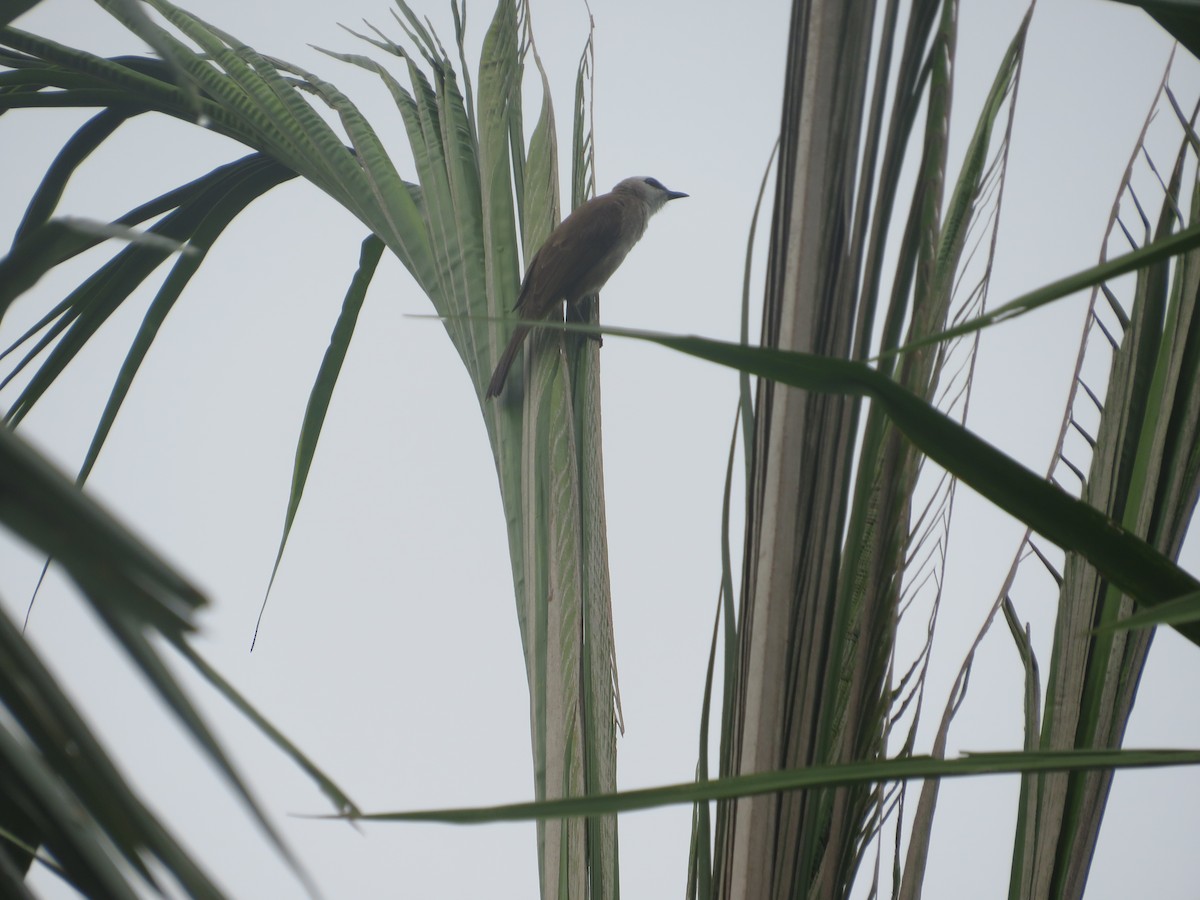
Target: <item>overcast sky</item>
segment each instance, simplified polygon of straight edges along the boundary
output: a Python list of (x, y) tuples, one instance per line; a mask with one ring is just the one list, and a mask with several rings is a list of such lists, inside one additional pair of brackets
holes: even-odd
[[(532, 796), (526, 688), (495, 471), (471, 386), (439, 324), (408, 316), (432, 311), (399, 264), (386, 258), (365, 304), (254, 655), (246, 653), (282, 526), (300, 416), (357, 258), (364, 227), (322, 194), (297, 180), (253, 205), (223, 238), (167, 322), (127, 401), (88, 487), (199, 583), (212, 599), (199, 649), (368, 811), (512, 802)], [(743, 3), (595, 0), (597, 175), (601, 191), (630, 174), (652, 175), (692, 196), (665, 209), (604, 293), (607, 323), (736, 339), (745, 241), (759, 182), (777, 131), (790, 4), (780, 1)], [(606, 487), (617, 651), (627, 732), (618, 745), (621, 788), (689, 780), (695, 765), (699, 709), (718, 581), (721, 487), (736, 398), (736, 374), (655, 347), (610, 338), (603, 352)], [(1168, 56), (1171, 42), (1140, 10), (1094, 0), (1057, 0), (1038, 9), (1029, 41), (991, 298), (994, 304), (1094, 262), (1112, 198)], [(28, 632), (150, 799), (234, 897), (300, 897), (301, 889), (109, 644), (57, 574), (40, 595)], [(328, 811), (317, 790), (200, 684), (195, 690), (266, 805), (330, 898), (535, 896), (537, 880), (533, 825), (349, 827), (287, 816)], [(970, 426), (1039, 472), (1053, 447), (1079, 332), (1082, 299), (1062, 303), (985, 335)], [(1194, 898), (1200, 789), (1193, 770), (1119, 775), (1088, 896)], [(384, 0), (276, 4), (194, 0), (187, 7), (261, 50), (316, 71), (357, 100), (409, 175), (402, 126), (384, 90), (366, 74), (315, 53), (309, 43), (357, 53), (364, 48), (336, 25), (368, 19), (400, 38)], [(128, 126), (70, 185), (61, 211), (107, 219), (246, 151), (197, 127), (147, 119)], [(1017, 780), (997, 778), (946, 783), (926, 896), (1004, 896)], [(1021, 529), (963, 490), (931, 692), (931, 719), (1008, 566)], [(76, 471), (149, 294), (116, 316), (21, 428), (67, 471)], [(1197, 651), (1168, 632), (1157, 638), (1128, 737), (1132, 746), (1200, 746), (1200, 715), (1178, 715), (1200, 677)], [(678, 808), (621, 817), (622, 889), (629, 898), (679, 896), (684, 889), (690, 809)], [(1008, 1), (963, 3), (951, 156), (956, 165), (989, 82), (1026, 6)], [(1011, 749), (1021, 746), (1020, 664), (1005, 633), (990, 639), (952, 748)], [(0, 232), (9, 235), (47, 161), (82, 119), (69, 113), (26, 111), (1, 119)], [(534, 3), (533, 22), (564, 130), (588, 19), (582, 3)], [(105, 55), (144, 48), (85, 0), (47, 0), (18, 26)], [(21, 617), (41, 561), (7, 540), (0, 544), (0, 602)], [(6, 318), (0, 338), (10, 339), (98, 263), (95, 256), (46, 280)], [(1043, 599), (1020, 606), (1045, 656), (1051, 622)], [(454, 32), (443, 0), (414, 2), (448, 42)], [(1190, 58), (1174, 80), (1187, 107), (1200, 85)], [(477, 47), (493, 9), (481, 2), (469, 8), (472, 47)], [(42, 873), (34, 882), (50, 898), (71, 894)], [(1183, 564), (1200, 572), (1195, 539)]]

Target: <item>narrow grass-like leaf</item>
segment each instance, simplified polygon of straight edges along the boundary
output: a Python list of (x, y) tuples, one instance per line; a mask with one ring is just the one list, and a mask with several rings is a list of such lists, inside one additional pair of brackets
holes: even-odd
[(47, 222), (55, 210), (69, 180), (80, 164), (127, 120), (129, 114), (113, 109), (106, 109), (95, 116), (77, 131), (59, 152), (39, 184), (15, 233), (14, 243), (19, 243), (29, 231)]
[[(62, 788), (58, 773), (52, 772), (40, 756), (29, 751), (27, 739), (19, 739), (6, 728), (0, 728), (0, 796), (8, 809), (25, 809), (38, 816), (39, 833), (35, 837), (52, 850), (57, 859), (70, 874), (67, 879), (83, 896), (110, 897), (120, 900), (136, 900), (138, 894), (119, 870), (115, 860), (110, 859), (100, 838), (79, 815), (77, 799)], [(24, 881), (8, 875), (8, 866), (0, 866), (0, 877), (12, 878), (5, 887), (9, 889), (7, 896), (19, 898), (32, 896), (20, 892), (24, 887)]]
[(335, 386), (348, 350), (367, 291), (385, 248), (384, 242), (373, 234), (362, 241), (358, 267), (352, 279), (308, 400), (297, 444), (292, 481), (282, 534), (265, 596), (259, 612), (251, 645), (253, 651), (262, 618), (302, 496)]
[[(711, 779), (708, 758), (712, 691), (718, 648), (718, 634), (723, 630), (723, 672), (735, 672), (737, 656), (737, 634), (734, 604), (735, 599), (730, 541), (730, 523), (734, 465), (736, 456), (739, 416), (735, 416), (727, 463), (723, 495), (721, 526), (721, 582), (701, 709), (698, 760), (696, 778), (699, 783)], [(713, 894), (714, 873), (712, 863), (713, 838), (711, 817), (708, 803), (695, 805), (693, 816), (686, 896), (691, 900), (708, 900)], [(718, 765), (722, 775), (728, 771), (733, 709), (733, 678), (724, 677), (723, 682), (720, 724), (721, 728)], [(723, 809), (718, 815), (718, 827), (724, 823)]]
[[(208, 174), (136, 208), (117, 219), (113, 224), (131, 227), (201, 200), (204, 194), (217, 188), (219, 180), (236, 173), (237, 168), (253, 167), (256, 159), (269, 165), (275, 165), (257, 153), (238, 161), (219, 167)], [(29, 356), (36, 356), (66, 325), (74, 315), (71, 300), (67, 299), (59, 303), (0, 354), (0, 358), (7, 356), (67, 314), (68, 320), (59, 323)], [(60, 230), (46, 260), (64, 261), (100, 243), (104, 238), (97, 234), (90, 234), (71, 227)], [(0, 278), (0, 301), (10, 301), (21, 289), (19, 267), (9, 271), (13, 281)], [(28, 251), (24, 248), (15, 248), (12, 255), (15, 259)], [(8, 379), (24, 366), (23, 362), (7, 375)], [(0, 274), (4, 272), (5, 261), (0, 260)], [(65, 223), (78, 220), (63, 219), (58, 221)], [(28, 235), (25, 240), (31, 240), (34, 235)]]
[(530, 260), (559, 220), (557, 148), (555, 138), (556, 130), (548, 78), (534, 48), (534, 60), (541, 77), (542, 91), (542, 106), (530, 140), (525, 169), (524, 192), (520, 206), (522, 211), (521, 232), (525, 258)]
[(196, 200), (208, 209), (189, 238), (189, 248), (194, 252), (178, 261), (160, 288), (150, 306), (124, 360), (80, 469), (78, 480), (82, 484), (89, 476), (139, 368), (164, 321), (187, 285), (207, 256), (208, 251), (236, 216), (250, 203), (266, 192), (296, 176), (293, 172), (256, 153), (236, 164), (244, 175), (208, 195), (202, 195)]
[(314, 90), (338, 115), (356, 151), (355, 176), (366, 183), (367, 195), (352, 191), (347, 191), (347, 199), (354, 201), (352, 207), (364, 221), (377, 224), (377, 233), (385, 240), (428, 295), (437, 296), (437, 285), (426, 223), (411, 194), (374, 130), (353, 103), (331, 84), (320, 79), (314, 74), (288, 64), (288, 69), (301, 75)]
[(156, 234), (152, 231), (141, 231), (118, 224), (76, 217), (61, 217), (60, 221), (81, 234), (98, 242), (113, 239), (146, 248), (155, 249), (168, 254), (179, 253), (183, 255), (193, 255), (197, 251), (188, 245), (187, 241), (175, 239)]
[[(116, 637), (134, 664), (141, 670), (147, 681), (189, 733), (241, 801), (262, 832), (309, 890), (315, 894), (315, 886), (298, 859), (269, 820), (200, 713), (152, 645), (139, 624), (105, 606), (98, 606), (97, 610), (112, 634)], [(190, 857), (180, 849), (174, 862), (179, 866), (191, 865)], [(174, 643), (181, 639), (168, 636)]]
[(146, 13), (141, 0), (110, 0), (114, 8), (120, 10), (124, 22), (131, 30), (145, 41), (172, 70), (175, 75), (175, 81), (183, 91), (187, 102), (196, 112), (197, 122), (202, 118), (200, 95), (194, 83), (187, 78), (182, 59), (178, 50), (172, 42), (164, 40), (162, 31), (150, 18)]
[[(434, 267), (435, 289), (428, 292), (435, 308), (442, 312), (471, 311), (486, 316), (480, 200), (474, 136), (464, 119), (463, 102), (448, 64), (440, 64), (435, 70), (436, 89), (416, 63), (393, 44), (395, 53), (406, 59), (412, 91), (405, 89), (386, 69), (373, 60), (355, 54), (325, 53), (378, 74), (391, 94), (403, 119), (422, 187), (429, 242)], [(477, 382), (483, 377), (478, 374), (480, 350), (473, 327), (469, 322), (448, 320), (445, 325), (455, 346)]]
[[(750, 318), (751, 298), (750, 291), (754, 246), (759, 219), (770, 176), (780, 147), (778, 138), (772, 149), (763, 173), (751, 218), (747, 242), (743, 272), (740, 327), (740, 339), (743, 344), (750, 344)], [(745, 372), (739, 377), (739, 412), (742, 429), (743, 446), (749, 448), (753, 443), (755, 413), (750, 378)], [(746, 470), (746, 483), (752, 483), (752, 454), (746, 452), (744, 462)]]
[[(489, 315), (508, 316), (514, 307), (521, 276), (518, 262), (516, 221), (510, 177), (509, 117), (514, 106), (520, 104), (520, 91), (515, 89), (518, 76), (516, 13), (513, 0), (501, 0), (485, 37), (479, 71), (478, 138), (486, 284)], [(504, 342), (496, 339), (496, 356)]]
[[(1002, 599), (1004, 615), (1022, 662), (1025, 678), (1024, 703), (1024, 746), (1027, 751), (1035, 751), (1040, 740), (1041, 687), (1038, 663), (1033, 649), (1029, 627), (1021, 625), (1011, 600), (1006, 594)], [(1037, 817), (1037, 785), (1035, 779), (1025, 776), (1021, 782), (1009, 890), (1010, 900), (1016, 900), (1027, 888), (1033, 859), (1032, 832), (1028, 827)]]
[[(238, 52), (248, 50), (241, 43), (200, 19), (164, 0), (151, 0), (151, 5), (204, 52), (197, 54), (164, 29), (154, 26), (158, 39), (170, 45), (192, 79), (241, 120), (239, 124), (243, 134), (251, 137), (249, 143), (304, 171), (316, 183), (335, 192), (337, 184), (344, 188), (353, 182), (352, 167), (346, 164), (344, 147), (330, 127), (268, 63), (254, 69)], [(110, 0), (102, 0), (102, 5), (129, 27), (135, 27)]]
[(1063, 278), (1041, 288), (1029, 292), (976, 318), (931, 335), (911, 341), (896, 349), (879, 355), (885, 357), (902, 354), (1007, 321), (1083, 290), (1200, 247), (1200, 223), (1144, 246), (1129, 253)]
[[(698, 338), (606, 327), (593, 330), (656, 343), (691, 355), (806, 390), (871, 397), (881, 404), (897, 427), (926, 455), (986, 498), (1065, 549), (1079, 552), (1105, 577), (1144, 604), (1155, 605), (1200, 588), (1200, 582), (1115, 521), (1037, 475), (871, 367), (861, 362), (740, 345)], [(1200, 627), (1189, 623), (1177, 629), (1194, 643), (1200, 643)], [(570, 330), (591, 330), (579, 326), (557, 325)]]
[(170, 634), (193, 630), (192, 613), (206, 602), (196, 589), (26, 445), (10, 428), (0, 428), (0, 522), (30, 543), (61, 562), (73, 579), (85, 586), (107, 586), (111, 591), (100, 599), (112, 606), (124, 609), (134, 619), (150, 622)]
[[(463, 114), (463, 99), (457, 89), (454, 73), (447, 61), (430, 59), (436, 89), (414, 60), (396, 44), (356, 35), (406, 60), (412, 91), (405, 89), (381, 64), (357, 54), (324, 53), (377, 74), (384, 81), (402, 116), (421, 182), (434, 282), (425, 286), (435, 308), (444, 313), (471, 311), (486, 316), (486, 291), (484, 287), (480, 200), (473, 133)], [(448, 319), (445, 324), (453, 343), (476, 381), (480, 381), (480, 345), (471, 322)]]
[(906, 780), (1004, 774), (1191, 766), (1200, 765), (1200, 750), (1189, 749), (1027, 751), (971, 753), (952, 760), (921, 756), (905, 757), (759, 773), (723, 778), (701, 783), (689, 782), (604, 795), (481, 807), (405, 812), (368, 813), (357, 818), (362, 821), (395, 822), (440, 822), (448, 824), (474, 824), (555, 819), (616, 813), (814, 788), (826, 788)]
[(1094, 632), (1117, 631), (1148, 628), (1160, 625), (1175, 625), (1200, 621), (1200, 590), (1176, 598), (1136, 613), (1123, 619), (1100, 626)]
[[(24, 444), (10, 429), (0, 427), (0, 522), (42, 551), (57, 558), (107, 623), (122, 622), (120, 630), (131, 636), (152, 628), (179, 642), (193, 627), (192, 615), (204, 601), (201, 594)], [(8, 646), (3, 686), (5, 707), (40, 746), (55, 774), (45, 773), (33, 782), (31, 769), (19, 778), (22, 790), (38, 789), (41, 800), (29, 799), (44, 810), (62, 796), (58, 777), (73, 777), (72, 788), (94, 814), (107, 818), (105, 830), (135, 868), (141, 868), (137, 849), (147, 845), (193, 896), (215, 897), (220, 895), (127, 790), (71, 707), (6, 618), (1, 626)], [(51, 844), (59, 861), (75, 860), (94, 873), (99, 861), (81, 858), (88, 843), (75, 805), (58, 827), (58, 842)], [(114, 888), (111, 892), (97, 888), (102, 896), (125, 896)], [(54, 843), (54, 827), (41, 837)], [(12, 676), (18, 663), (24, 675)]]
[[(45, 87), (62, 87), (62, 90), (26, 90), (0, 91), (0, 110), (28, 107), (123, 107), (126, 113), (154, 110), (188, 121), (196, 121), (196, 110), (189, 102), (188, 93), (172, 83), (171, 68), (163, 61), (134, 57), (102, 58), (10, 27), (0, 28), (0, 44), (29, 55), (33, 59), (9, 57), (13, 63), (37, 65)], [(201, 97), (200, 112), (212, 129), (247, 144), (249, 135), (243, 121), (208, 97)]]
[[(685, 897), (689, 900), (708, 900), (712, 895), (712, 820), (709, 803), (696, 803), (693, 808)], [(725, 603), (724, 586), (722, 586), (715, 618), (702, 698), (699, 734), (699, 746), (696, 776), (698, 783), (710, 780), (708, 749), (712, 694), (722, 607)]]
[[(940, 330), (949, 321), (960, 321), (986, 308), (1027, 32), (1033, 9), (1031, 3), (999, 66), (961, 165), (941, 230), (927, 301), (909, 326), (909, 336)], [(910, 716), (902, 752), (913, 752), (921, 726), (929, 667), (944, 595), (945, 577), (958, 482), (945, 473), (929, 472), (922, 458), (903, 450), (911, 474), (910, 491), (929, 498), (919, 517), (902, 511), (915, 497), (910, 492), (898, 507), (907, 532), (901, 555), (866, 574), (865, 593), (891, 567), (903, 568), (903, 591), (893, 604), (896, 623), (916, 608), (925, 610), (924, 643), (909, 659), (909, 668), (898, 687), (889, 686), (889, 733), (897, 726), (902, 715)], [(914, 391), (961, 423), (969, 406), (979, 335), (970, 341), (953, 340), (931, 352), (901, 361), (900, 372)], [(914, 809), (909, 809), (907, 786), (900, 786), (894, 866), (898, 900), (910, 900), (919, 895), (925, 879), (939, 784), (929, 781), (922, 786)], [(933, 756), (944, 756), (950, 727), (969, 679), (975, 652), (997, 611), (995, 605), (965, 659), (933, 738)], [(875, 530), (879, 504), (869, 498), (868, 530)], [(872, 486), (885, 493), (894, 477), (885, 473)], [(888, 419), (873, 409), (867, 434)], [(875, 443), (870, 437), (864, 440), (864, 457)], [(907, 833), (907, 845), (902, 852), (900, 836)], [(897, 649), (893, 648), (891, 665), (897, 665)], [(985, 248), (981, 261), (975, 258), (981, 247)], [(891, 364), (882, 361), (881, 368), (891, 371)]]
[[(139, 843), (147, 837), (145, 811), (125, 786), (103, 749), (58, 687), (56, 682), (6, 616), (0, 616), (0, 642), (6, 665), (0, 677), (0, 693), (6, 710), (19, 725), (25, 736), (39, 752), (48, 768), (47, 777), (74, 793), (80, 803), (107, 826), (116, 846), (142, 878), (153, 880), (137, 852)], [(31, 813), (45, 802), (45, 798), (25, 809)]]
[(595, 178), (594, 159), (595, 133), (591, 114), (594, 110), (594, 20), (589, 13), (589, 32), (577, 70), (573, 108), (571, 205), (572, 209), (582, 204), (595, 193)]
[[(450, 195), (449, 199), (455, 224), (459, 258), (463, 270), (460, 276), (462, 295), (454, 297), (455, 304), (476, 314), (486, 314), (490, 307), (486, 283), (484, 223), (477, 137), (470, 108), (469, 79), (464, 69), (465, 95), (460, 91), (453, 70), (446, 66), (438, 81), (439, 121)], [(484, 380), (484, 373), (475, 374), (478, 369), (487, 369), (486, 361), (490, 355), (484, 351), (491, 336), (492, 326), (472, 328), (467, 334), (460, 349), (477, 384)]]
[(344, 791), (302, 751), (250, 704), (248, 700), (203, 659), (187, 641), (177, 641), (174, 646), (212, 686), (216, 689), (304, 772), (308, 775), (338, 810), (354, 816), (358, 812), (358, 808)]
[(451, 6), (454, 22), (456, 46), (457, 46), (464, 87), (462, 94), (465, 100), (464, 107), (464, 114), (467, 127), (466, 133), (472, 137), (477, 134), (476, 119), (474, 108), (473, 91), (470, 76), (470, 70), (466, 60), (465, 38), (466, 28), (466, 1), (462, 0), (461, 10), (457, 0), (451, 0)]

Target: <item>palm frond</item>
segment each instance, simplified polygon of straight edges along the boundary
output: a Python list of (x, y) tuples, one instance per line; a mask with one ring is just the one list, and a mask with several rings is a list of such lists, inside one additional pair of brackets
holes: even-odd
[[(533, 39), (526, 3), (500, 0), (485, 35), (475, 90), (465, 73), (461, 89), (454, 65), (436, 33), (402, 1), (394, 17), (409, 47), (374, 29), (358, 37), (404, 63), (408, 84), (362, 53), (329, 52), (329, 56), (375, 73), (392, 95), (408, 136), (419, 185), (403, 178), (374, 128), (351, 99), (318, 73), (258, 52), (227, 32), (164, 0), (148, 0), (164, 25), (115, 0), (100, 5), (170, 58), (174, 67), (124, 58), (108, 60), (8, 28), (0, 36), (11, 71), (0, 75), (0, 111), (50, 105), (102, 110), (61, 153), (30, 208), (29, 224), (45, 219), (80, 163), (131, 115), (154, 111), (202, 124), (254, 149), (273, 171), (306, 179), (358, 217), (372, 234), (372, 260), (384, 245), (397, 256), (438, 311), (479, 395), (512, 326), (506, 323), (519, 287), (522, 251), (529, 257), (559, 218), (556, 126), (544, 71), (542, 109), (526, 146), (520, 89)], [(615, 789), (615, 735), (619, 717), (604, 529), (595, 350), (588, 341), (545, 334), (534, 341), (523, 383), (506, 401), (482, 404), (508, 515), (518, 612), (530, 681), (538, 790), (544, 796)], [(161, 262), (147, 246), (130, 247), (44, 317), (25, 339), (37, 342), (17, 370), (46, 354), (13, 408), (14, 422), (27, 413), (134, 287)], [(595, 896), (616, 896), (616, 819), (603, 819), (580, 827), (551, 825), (540, 836), (546, 890), (564, 879), (577, 892), (586, 880)], [(291, 493), (275, 567), (279, 568), (340, 360), (350, 339), (362, 280), (352, 288), (302, 424)], [(127, 214), (126, 220), (158, 210), (153, 233), (207, 247), (219, 232), (217, 208), (228, 222), (240, 209), (217, 205), (216, 172), (207, 185), (192, 185)], [(85, 465), (89, 469), (158, 327), (204, 255), (179, 262), (157, 296), (131, 349)], [(590, 81), (590, 41), (578, 74), (573, 185), (591, 185), (591, 145), (582, 90)], [(464, 10), (454, 7), (458, 59), (464, 59)], [(48, 258), (64, 257), (74, 249), (48, 244)]]
[[(1, 616), (0, 633), (6, 664), (0, 668), (0, 697), (12, 720), (0, 732), (4, 758), (4, 806), (26, 826), (18, 831), (9, 815), (0, 824), (20, 835), (28, 845), (45, 844), (68, 880), (88, 895), (135, 896), (131, 880), (115, 865), (117, 856), (128, 863), (136, 880), (153, 888), (157, 883), (146, 862), (152, 857), (193, 896), (218, 897), (221, 893), (132, 791), (64, 693), (6, 616)], [(29, 448), (10, 428), (0, 428), (0, 523), (60, 563), (77, 584), (111, 634), (135, 662), (171, 711), (244, 801), (262, 828), (298, 872), (299, 865), (282, 843), (149, 638), (156, 634), (179, 646), (195, 628), (195, 615), (206, 601), (194, 587)], [(0, 878), (12, 879), (7, 867), (0, 866)]]
[[(1052, 476), (1061, 468), (1088, 475), (1079, 488), (1082, 497), (1172, 558), (1177, 556), (1200, 486), (1194, 459), (1198, 432), (1195, 347), (1200, 335), (1195, 312), (1200, 257), (1195, 250), (1140, 271), (1131, 291), (1113, 283), (1094, 290)], [(1153, 633), (1112, 628), (1134, 610), (1132, 599), (1073, 553), (1067, 554), (1063, 570), (1041, 738), (1041, 747), (1120, 747)], [(1111, 775), (1030, 778), (1031, 790), (1037, 792), (1037, 813), (1016, 838), (1034, 847), (1020, 875), (1021, 897), (1082, 896), (1111, 782)], [(1182, 130), (1173, 170), (1164, 182), (1140, 139), (1121, 187), (1108, 231), (1114, 241), (1130, 238), (1117, 210), (1133, 207), (1145, 223), (1146, 240), (1154, 243), (1194, 226), (1200, 213), (1200, 198), (1184, 184), (1184, 168), (1194, 168), (1193, 117), (1164, 117)], [(1133, 191), (1136, 176), (1161, 190), (1157, 221), (1151, 223)], [(1165, 78), (1155, 105), (1177, 107)], [(1087, 385), (1107, 376), (1108, 387), (1102, 402)], [(1092, 437), (1071, 445), (1067, 438), (1072, 432)], [(1104, 313), (1114, 316), (1117, 323), (1102, 331)], [(1179, 629), (1194, 629), (1195, 623), (1177, 619)], [(1133, 163), (1145, 160), (1140, 173)]]

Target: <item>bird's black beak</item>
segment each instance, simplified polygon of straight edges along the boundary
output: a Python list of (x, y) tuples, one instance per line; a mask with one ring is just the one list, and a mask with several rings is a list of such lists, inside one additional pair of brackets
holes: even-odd
[(668, 201), (676, 199), (685, 198), (689, 196), (687, 193), (667, 190), (667, 197)]

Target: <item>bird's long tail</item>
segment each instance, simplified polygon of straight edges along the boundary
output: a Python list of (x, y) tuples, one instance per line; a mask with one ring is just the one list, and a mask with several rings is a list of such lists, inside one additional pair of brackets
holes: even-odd
[(502, 391), (509, 371), (515, 359), (525, 337), (530, 329), (528, 325), (518, 325), (512, 335), (509, 342), (499, 360), (488, 387), (485, 397), (490, 398), (498, 396)]

